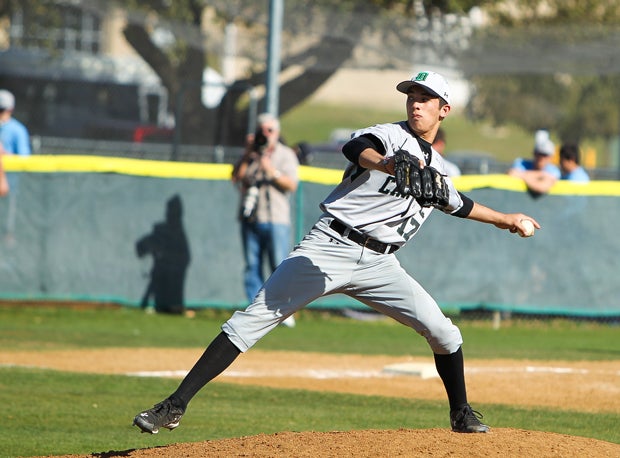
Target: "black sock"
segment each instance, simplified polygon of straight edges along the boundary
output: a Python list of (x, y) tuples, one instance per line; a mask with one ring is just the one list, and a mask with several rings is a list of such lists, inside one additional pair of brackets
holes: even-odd
[(464, 366), (462, 350), (460, 347), (455, 353), (444, 355), (434, 354), (436, 368), (446, 390), (450, 406), (450, 410), (458, 409), (467, 403), (466, 389), (464, 375)]
[(193, 397), (201, 388), (231, 365), (240, 353), (240, 350), (233, 344), (225, 333), (221, 332), (211, 343), (181, 383), (175, 392), (170, 397), (174, 404), (181, 407), (185, 410), (189, 402)]

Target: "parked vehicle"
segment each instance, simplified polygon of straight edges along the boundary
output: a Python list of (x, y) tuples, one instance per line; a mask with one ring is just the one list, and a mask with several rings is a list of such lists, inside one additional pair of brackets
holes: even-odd
[(459, 150), (446, 154), (446, 159), (456, 164), (460, 169), (462, 174), (478, 174), (501, 173), (505, 173), (509, 165), (500, 162), (495, 159), (492, 154), (481, 151)]

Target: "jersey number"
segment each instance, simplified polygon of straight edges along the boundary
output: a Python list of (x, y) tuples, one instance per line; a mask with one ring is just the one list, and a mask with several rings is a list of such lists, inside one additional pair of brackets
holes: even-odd
[[(407, 220), (406, 220), (398, 227), (397, 231), (406, 241), (410, 239), (417, 232), (421, 226), (425, 218), (424, 209), (421, 210), (421, 211)], [(421, 219), (421, 222), (414, 218), (418, 215)]]

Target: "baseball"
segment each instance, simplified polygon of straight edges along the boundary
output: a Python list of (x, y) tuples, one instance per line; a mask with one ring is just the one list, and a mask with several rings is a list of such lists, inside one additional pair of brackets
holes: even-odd
[(527, 219), (523, 219), (522, 221), (521, 219), (521, 224), (524, 226), (525, 230), (524, 232), (519, 232), (520, 237), (530, 237), (534, 235), (535, 229), (534, 225), (532, 221)]

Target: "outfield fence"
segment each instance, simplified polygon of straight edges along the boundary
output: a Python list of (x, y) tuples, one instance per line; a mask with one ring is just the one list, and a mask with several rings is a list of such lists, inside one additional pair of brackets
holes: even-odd
[[(151, 256), (138, 257), (135, 244), (164, 220), (167, 204), (175, 195), (182, 204), (182, 225), (189, 243), (190, 263), (184, 280), (186, 307), (240, 308), (246, 305), (242, 284), (243, 260), (237, 216), (238, 193), (229, 179), (232, 165), (223, 163), (172, 162), (96, 156), (62, 155), (40, 155), (27, 158), (5, 157), (5, 166), (15, 184), (10, 197), (0, 200), (0, 300), (67, 300), (117, 303), (137, 307), (147, 287), (153, 260)], [(527, 240), (496, 228), (434, 212), (418, 235), (397, 255), (404, 267), (438, 300), (443, 309), (461, 311), (477, 309), (499, 312), (604, 318), (620, 316), (618, 286), (620, 239), (615, 231), (620, 224), (620, 182), (597, 180), (585, 185), (559, 182), (549, 195), (535, 199), (526, 192), (521, 181), (502, 174), (462, 176), (454, 180), (459, 189), (474, 199), (502, 211), (527, 213), (537, 219), (544, 228)], [(294, 243), (304, 235), (320, 214), (318, 204), (342, 177), (342, 170), (301, 166), (301, 185), (293, 200), (295, 220)], [(328, 296), (310, 305), (315, 308), (364, 307), (346, 296)]]

